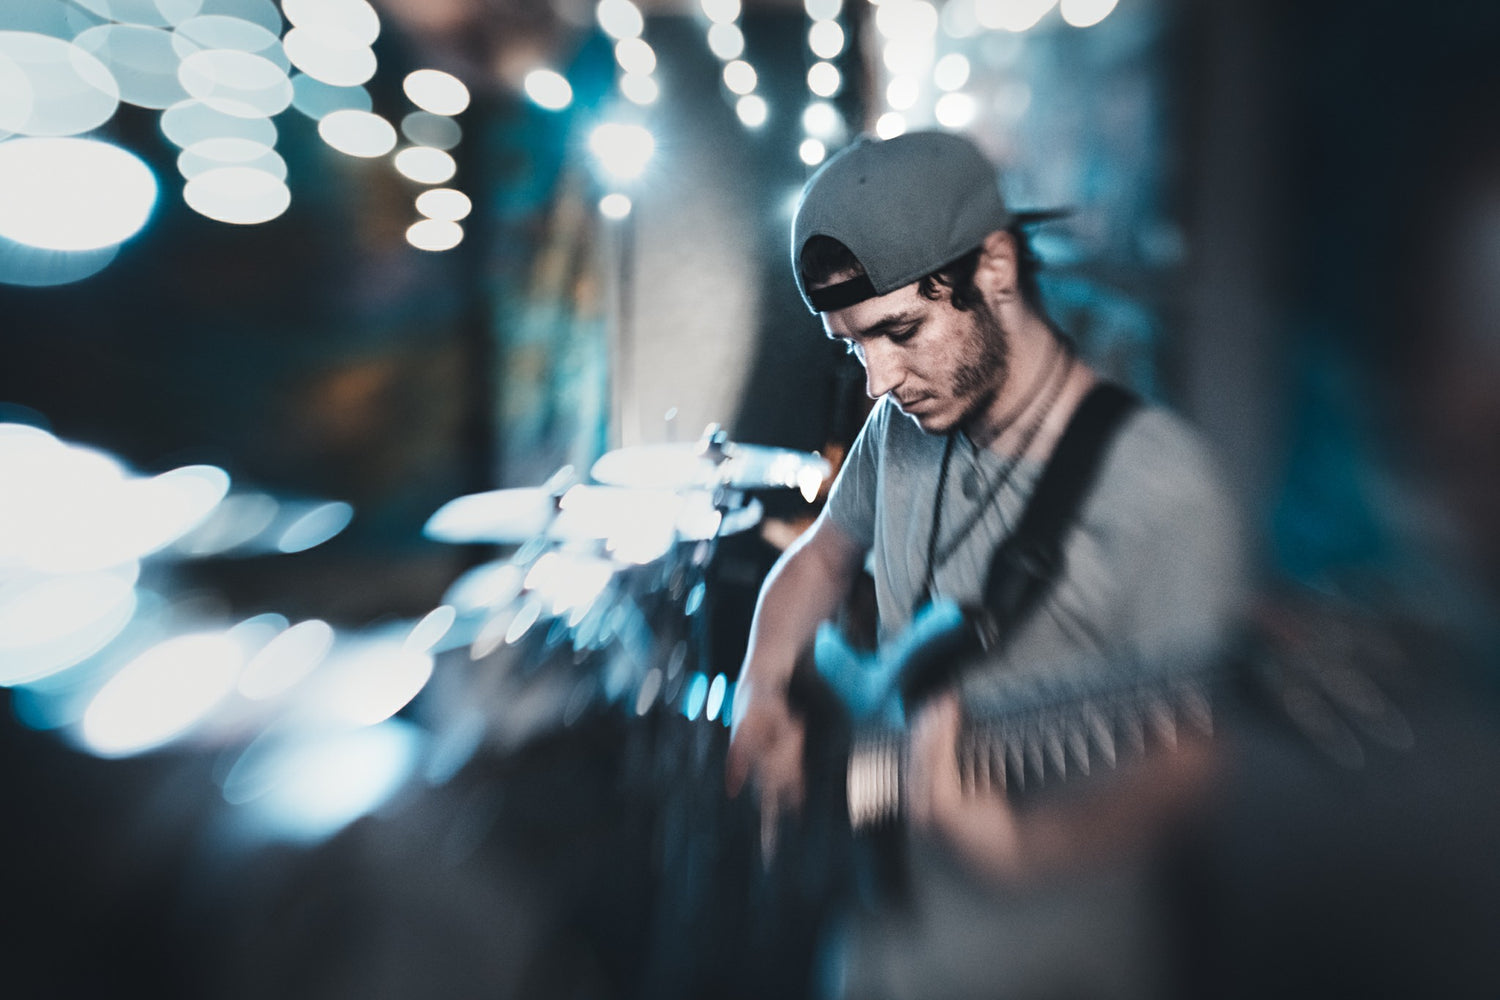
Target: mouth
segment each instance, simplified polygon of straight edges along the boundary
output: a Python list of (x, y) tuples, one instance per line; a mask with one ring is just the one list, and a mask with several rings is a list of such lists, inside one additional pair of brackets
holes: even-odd
[(908, 400), (904, 400), (899, 397), (895, 397), (895, 402), (901, 410), (909, 415), (915, 415), (926, 403), (930, 401), (931, 397), (923, 395)]

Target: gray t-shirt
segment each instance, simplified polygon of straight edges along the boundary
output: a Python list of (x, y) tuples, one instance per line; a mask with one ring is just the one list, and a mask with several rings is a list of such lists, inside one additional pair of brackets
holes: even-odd
[[(1064, 546), (1065, 567), (1056, 584), (998, 656), (964, 680), (964, 697), (971, 710), (1008, 707), (1019, 689), (1102, 668), (1183, 668), (1215, 653), (1234, 619), (1244, 588), (1239, 519), (1199, 437), (1183, 421), (1161, 407), (1145, 406), (1133, 413), (1114, 438), (1095, 483)], [(883, 642), (909, 625), (927, 580), (930, 535), (945, 437), (928, 434), (884, 397), (868, 417), (829, 496), (826, 514), (834, 525), (869, 550)], [(935, 593), (962, 603), (977, 602), (996, 546), (1013, 530), (1042, 470), (1039, 463), (1023, 462), (1008, 471), (1007, 457), (977, 448), (960, 433), (953, 443), (936, 548)]]

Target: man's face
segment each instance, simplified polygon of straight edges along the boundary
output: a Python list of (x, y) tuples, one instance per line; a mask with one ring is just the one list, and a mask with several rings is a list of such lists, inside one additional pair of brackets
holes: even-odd
[(845, 344), (866, 370), (866, 391), (872, 399), (887, 394), (928, 433), (941, 434), (966, 424), (989, 408), (1006, 380), (1008, 365), (1005, 334), (997, 318), (983, 302), (968, 312), (954, 308), (945, 289), (936, 302), (921, 295), (915, 282), (893, 292), (821, 315), (828, 336)]

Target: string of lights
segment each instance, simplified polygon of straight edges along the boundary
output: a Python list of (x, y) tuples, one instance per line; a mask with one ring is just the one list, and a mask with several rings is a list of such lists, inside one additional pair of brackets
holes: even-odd
[[(393, 153), (402, 135), (410, 143), (392, 156), (393, 168), (415, 183), (431, 186), (448, 182), (457, 171), (451, 152), (463, 134), (454, 118), (469, 102), (467, 87), (439, 70), (419, 70), (408, 77), (404, 89), (416, 108), (397, 127), (375, 111), (367, 85), (378, 69), (373, 46), (381, 31), (380, 17), (367, 0), (242, 0), (210, 0), (180, 5), (84, 0), (76, 5), (17, 0), (0, 35), (0, 70), (8, 96), (0, 106), (0, 184), (29, 194), (0, 206), (0, 282), (49, 286), (80, 280), (102, 270), (147, 222), (161, 193), (157, 176), (135, 153), (109, 140), (87, 135), (112, 120), (122, 103), (156, 111), (161, 133), (179, 150), (176, 161), (185, 206), (204, 217), (228, 224), (255, 225), (283, 216), (293, 200), (276, 118), (291, 107), (316, 123), (318, 134), (329, 147), (351, 157), (378, 159)], [(429, 198), (421, 196), (421, 219), (406, 234), (412, 245), (425, 250), (447, 250), (463, 239), (458, 222), (469, 210), (468, 199), (453, 188)]]
[[(177, 147), (182, 200), (192, 211), (225, 224), (254, 225), (280, 217), (293, 201), (276, 118), (290, 107), (317, 123), (319, 137), (332, 149), (357, 158), (385, 158), (404, 177), (422, 187), (407, 238), (414, 247), (435, 252), (458, 246), (472, 202), (449, 183), (457, 172), (452, 152), (463, 136), (457, 117), (470, 102), (465, 84), (439, 69), (421, 69), (407, 76), (403, 88), (413, 107), (396, 124), (374, 110), (368, 83), (376, 74), (380, 18), (368, 0), (213, 0), (178, 5), (86, 0), (70, 4), (17, 0), (0, 35), (0, 71), (10, 96), (0, 103), (0, 186), (29, 193), (0, 207), (0, 282), (43, 286), (80, 280), (103, 269), (148, 220), (161, 193), (158, 177), (135, 153), (94, 133), (125, 103), (159, 112), (160, 132)], [(961, 130), (990, 108), (970, 90), (976, 69), (960, 43), (983, 33), (1021, 36), (1054, 12), (1071, 28), (1092, 27), (1110, 14), (1115, 0), (883, 0), (870, 6), (879, 48), (880, 104), (872, 128), (883, 138), (929, 124)], [(809, 102), (802, 111), (799, 158), (814, 167), (848, 138), (849, 128), (832, 100), (846, 86), (837, 62), (849, 47), (842, 0), (806, 0)], [(708, 46), (720, 63), (720, 82), (744, 126), (764, 126), (770, 113), (756, 68), (746, 59), (741, 0), (700, 0)], [(597, 23), (612, 40), (623, 102), (644, 110), (660, 99), (656, 53), (643, 36), (645, 17), (633, 0), (599, 0)], [(656, 146), (646, 124), (617, 117), (600, 125), (587, 144), (607, 185), (600, 211), (620, 219), (632, 210), (625, 185), (643, 171)], [(540, 107), (557, 112), (572, 105), (572, 87), (558, 70), (540, 66), (524, 77), (524, 93)], [(1024, 84), (992, 94), (986, 101), (1025, 108)]]
[(842, 116), (830, 100), (843, 89), (842, 75), (834, 62), (845, 50), (846, 39), (844, 29), (839, 19), (842, 12), (842, 0), (805, 0), (804, 6), (810, 22), (807, 37), (807, 47), (812, 57), (806, 76), (807, 86), (813, 97), (804, 110), (802, 120), (804, 137), (797, 150), (802, 162), (811, 167), (820, 164), (826, 157), (830, 148), (842, 144), (847, 138), (847, 125)]

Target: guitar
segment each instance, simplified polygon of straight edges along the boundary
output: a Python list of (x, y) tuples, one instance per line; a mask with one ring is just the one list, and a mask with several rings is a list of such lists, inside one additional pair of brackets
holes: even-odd
[[(1005, 709), (967, 720), (955, 750), (965, 792), (1020, 796), (1148, 756), (1154, 749), (1173, 748), (1183, 737), (1213, 737), (1218, 715), (1265, 711), (1284, 722), (1325, 756), (1346, 767), (1360, 766), (1369, 743), (1400, 750), (1410, 747), (1413, 736), (1403, 714), (1372, 679), (1343, 667), (1285, 660), (1246, 635), (1224, 655), (1201, 663), (1171, 669), (1123, 663), (1023, 687)], [(922, 608), (904, 633), (876, 653), (857, 649), (831, 624), (819, 630), (813, 649), (814, 676), (800, 664), (792, 695), (824, 735), (809, 766), (843, 770), (848, 824), (856, 833), (899, 822), (905, 809), (903, 786), (908, 749), (907, 717), (936, 692), (953, 684), (987, 650), (986, 623), (950, 601), (938, 600)]]

